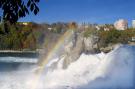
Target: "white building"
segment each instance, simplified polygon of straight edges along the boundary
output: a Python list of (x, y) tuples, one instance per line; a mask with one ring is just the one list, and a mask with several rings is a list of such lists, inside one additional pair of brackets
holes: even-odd
[(48, 30), (50, 31), (54, 28), (49, 27)]
[(135, 28), (135, 20), (132, 20), (132, 27)]
[(27, 22), (23, 22), (22, 24), (26, 26), (30, 23)]
[(96, 29), (99, 30), (100, 30), (100, 27), (99, 26), (95, 26)]
[(114, 23), (114, 27), (118, 30), (126, 30), (128, 28), (128, 24), (127, 20), (121, 19), (119, 20)]
[(109, 31), (110, 29), (106, 27), (105, 29), (104, 27), (104, 31)]

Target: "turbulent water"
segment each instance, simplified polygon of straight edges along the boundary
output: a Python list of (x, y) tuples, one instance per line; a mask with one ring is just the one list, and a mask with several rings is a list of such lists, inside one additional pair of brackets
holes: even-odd
[[(82, 54), (78, 60), (70, 64), (66, 70), (62, 69), (63, 63), (62, 63), (64, 58), (61, 58), (59, 61), (56, 69), (52, 71), (50, 70), (42, 74), (38, 83), (37, 89), (130, 89), (134, 89), (134, 73), (135, 47), (133, 46), (121, 46), (108, 53), (109, 54), (101, 53), (93, 55), (89, 54), (90, 55)], [(32, 59), (28, 59), (28, 63), (23, 61), (20, 62), (12, 61), (12, 63), (10, 58), (5, 58), (6, 60), (10, 60), (10, 62), (6, 63), (3, 61), (1, 62), (0, 66), (2, 66), (0, 69), (0, 89), (31, 89), (32, 86), (34, 81), (35, 76), (34, 72), (36, 68), (35, 59), (33, 59), (34, 63), (31, 62)], [(53, 60), (48, 63), (47, 67), (51, 66), (53, 63), (58, 61), (58, 58), (54, 59), (51, 59)], [(17, 58), (15, 59), (19, 60), (23, 60), (25, 59)], [(0, 60), (3, 60), (1, 57)]]

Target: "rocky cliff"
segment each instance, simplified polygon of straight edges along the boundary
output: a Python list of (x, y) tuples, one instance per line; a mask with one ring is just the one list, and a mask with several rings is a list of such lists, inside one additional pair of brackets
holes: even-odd
[(68, 41), (70, 42), (66, 44), (65, 47), (65, 57), (63, 61), (63, 67), (64, 69), (68, 67), (69, 64), (75, 61), (80, 57), (81, 53), (89, 53), (93, 54), (101, 51), (99, 51), (98, 42), (98, 37), (93, 35), (92, 35), (89, 37), (85, 37), (84, 38), (83, 33), (79, 33), (75, 32), (74, 33), (73, 35), (75, 35), (71, 37), (73, 37), (72, 40)]
[[(62, 61), (63, 63), (62, 67), (60, 68), (66, 69), (68, 66), (70, 64), (78, 59), (82, 53), (91, 54), (93, 54), (98, 53), (102, 51), (104, 52), (108, 52), (114, 48), (111, 46), (103, 48), (100, 47), (98, 43), (99, 43), (99, 39), (98, 36), (94, 35), (90, 35), (89, 37), (85, 37), (83, 32), (78, 33), (80, 32), (71, 31), (71, 36), (67, 39), (65, 39), (64, 43), (63, 43), (61, 48), (60, 49), (61, 51), (59, 52), (58, 50), (57, 54), (59, 55), (59, 59), (55, 62), (52, 63), (50, 67), (53, 69), (57, 68), (59, 61)], [(64, 58), (61, 58), (61, 56), (63, 56), (64, 54)]]

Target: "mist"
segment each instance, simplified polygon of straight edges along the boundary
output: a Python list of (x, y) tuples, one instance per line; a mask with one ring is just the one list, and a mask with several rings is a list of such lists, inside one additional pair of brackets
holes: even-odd
[[(48, 67), (53, 64), (53, 62), (60, 60), (59, 61), (56, 69), (52, 71), (48, 70), (44, 70), (38, 81), (38, 84), (36, 89), (94, 89), (104, 89), (109, 88), (114, 89), (118, 88), (123, 89), (127, 89), (134, 88), (134, 60), (135, 56), (134, 53), (135, 47), (131, 46), (121, 46), (106, 54), (105, 53), (93, 54), (81, 54), (80, 58), (76, 61), (70, 64), (67, 69), (63, 69), (62, 67), (64, 56), (60, 59), (56, 58), (57, 59), (52, 59), (48, 65), (47, 64)], [(23, 64), (18, 67), (18, 69), (14, 71), (0, 72), (0, 83), (1, 89), (30, 89), (33, 85), (36, 77), (35, 70), (37, 69), (37, 65), (33, 65), (29, 66), (25, 64)]]

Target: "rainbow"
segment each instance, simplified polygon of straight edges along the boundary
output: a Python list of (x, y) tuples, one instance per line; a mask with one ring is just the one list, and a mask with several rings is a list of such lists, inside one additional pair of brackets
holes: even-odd
[(57, 51), (63, 44), (65, 40), (70, 38), (72, 35), (72, 31), (74, 30), (67, 30), (59, 39), (56, 43), (52, 49), (50, 49), (50, 50), (45, 58), (43, 58), (42, 62), (40, 62), (38, 70), (36, 71), (36, 75), (33, 81), (33, 83), (31, 87), (33, 89), (37, 89), (39, 80), (46, 66), (46, 65), (49, 61), (50, 60), (52, 59), (53, 54), (57, 52)]

